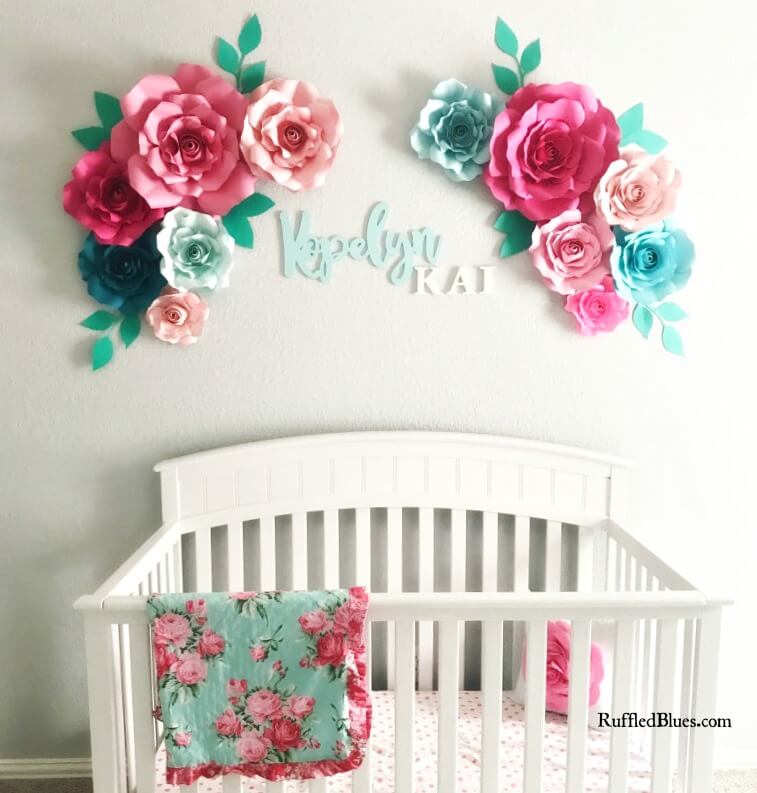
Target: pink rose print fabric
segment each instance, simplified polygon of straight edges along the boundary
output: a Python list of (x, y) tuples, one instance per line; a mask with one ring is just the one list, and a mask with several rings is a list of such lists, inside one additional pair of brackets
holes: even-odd
[(346, 590), (283, 593), (277, 592), (192, 595), (175, 594), (155, 596), (148, 601), (162, 721), (166, 737), (166, 782), (187, 786), (198, 779), (233, 773), (261, 777), (270, 781), (317, 778), (355, 769), (361, 764), (370, 730), (371, 704), (366, 679), (365, 619), (369, 598), (362, 588)]

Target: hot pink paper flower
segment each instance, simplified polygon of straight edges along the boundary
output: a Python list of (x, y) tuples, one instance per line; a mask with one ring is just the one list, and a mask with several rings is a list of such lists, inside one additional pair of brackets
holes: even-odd
[(162, 341), (183, 346), (194, 344), (202, 333), (209, 313), (209, 309), (204, 299), (195, 293), (166, 287), (147, 309), (146, 318), (156, 337)]
[(614, 243), (614, 236), (611, 229), (603, 219), (595, 215), (583, 220), (579, 210), (567, 210), (554, 219), (535, 228), (529, 250), (535, 267), (543, 277), (549, 288), (561, 294), (570, 294), (593, 287), (609, 274), (610, 251)]
[(113, 128), (111, 135), (111, 149), (114, 160), (128, 164), (129, 182), (151, 207), (173, 207), (179, 205), (211, 214), (223, 215), (239, 202), (254, 192), (255, 179), (239, 157), (239, 138), (243, 125), (246, 102), (242, 95), (221, 77), (201, 65), (182, 64), (173, 75), (146, 75), (120, 100), (124, 119)]
[(168, 613), (156, 619), (153, 623), (153, 636), (155, 645), (171, 645), (177, 648), (183, 648), (191, 634), (191, 628), (188, 620), (183, 616), (178, 614)]
[(269, 719), (276, 717), (281, 713), (281, 701), (279, 695), (274, 692), (267, 689), (263, 689), (253, 693), (247, 698), (246, 709), (248, 714), (258, 723), (262, 723)]
[(172, 670), (178, 681), (185, 685), (194, 685), (203, 681), (207, 675), (207, 665), (199, 653), (195, 652), (188, 652), (179, 658)]
[(251, 94), (241, 138), (241, 150), (253, 174), (261, 178), (271, 179), (293, 191), (306, 190), (321, 186), (331, 168), (343, 134), (343, 126), (340, 116), (333, 103), (320, 95), (313, 86), (303, 81), (276, 79), (262, 84)]
[(515, 92), (495, 121), (491, 142), (491, 158), (484, 179), (494, 197), (503, 203), (506, 209), (518, 211), (531, 220), (538, 221), (548, 220), (570, 209), (591, 207), (593, 191), (609, 164), (618, 157), (619, 129), (614, 115), (597, 100), (590, 88), (573, 83), (527, 85)]
[(615, 292), (612, 278), (608, 275), (596, 286), (588, 290), (576, 293), (567, 297), (565, 308), (575, 316), (580, 330), (585, 335), (594, 335), (599, 332), (610, 332), (629, 317), (629, 304)]
[(104, 143), (98, 150), (88, 152), (83, 155), (72, 170), (72, 179), (63, 187), (63, 206), (66, 212), (91, 231), (99, 243), (123, 246), (130, 245), (152, 225), (161, 219), (165, 212), (162, 208), (152, 209), (129, 183), (126, 165), (113, 160), (110, 154), (110, 144)]

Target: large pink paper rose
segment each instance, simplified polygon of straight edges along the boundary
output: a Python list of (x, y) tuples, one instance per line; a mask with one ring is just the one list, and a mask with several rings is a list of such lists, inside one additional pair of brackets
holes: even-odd
[(247, 101), (221, 77), (201, 65), (182, 64), (173, 75), (146, 75), (120, 100), (124, 119), (113, 128), (111, 135), (111, 152), (116, 161), (127, 163), (130, 183), (151, 207), (173, 207), (179, 205), (211, 214), (223, 215), (239, 202), (254, 192), (255, 179), (239, 158), (239, 141)]
[(152, 209), (129, 183), (127, 169), (124, 163), (115, 162), (111, 157), (109, 143), (104, 143), (98, 150), (88, 152), (81, 157), (72, 171), (72, 178), (63, 188), (63, 209), (84, 226), (93, 232), (98, 242), (112, 245), (129, 246), (164, 215), (164, 209)]
[[(568, 707), (568, 695), (570, 672), (570, 657), (571, 629), (568, 623), (561, 621), (549, 621), (547, 627), (546, 688), (546, 710), (566, 714)], [(592, 643), (590, 650), (589, 691), (588, 703), (591, 708), (598, 702), (600, 694), (600, 685), (604, 677), (602, 653), (598, 645)]]
[(610, 273), (609, 258), (614, 241), (613, 232), (604, 220), (595, 215), (582, 221), (581, 211), (576, 209), (563, 212), (553, 220), (535, 227), (532, 238), (532, 244), (529, 249), (535, 267), (543, 277), (549, 288), (561, 294), (569, 294), (590, 288), (595, 285)]
[(166, 287), (147, 309), (146, 318), (156, 337), (162, 341), (183, 346), (195, 343), (203, 331), (210, 310), (204, 299), (195, 293)]
[(611, 225), (620, 225), (625, 231), (636, 231), (664, 219), (674, 210), (681, 181), (681, 174), (670, 161), (661, 155), (651, 155), (638, 146), (627, 146), (621, 150), (619, 159), (611, 163), (596, 188), (595, 199), (597, 210)]
[(494, 197), (503, 203), (506, 209), (519, 211), (530, 220), (539, 221), (550, 219), (569, 209), (590, 209), (594, 189), (610, 163), (618, 157), (619, 129), (613, 114), (598, 101), (590, 88), (573, 83), (555, 84), (528, 84), (514, 93), (504, 110), (495, 119), (491, 143), (491, 158), (484, 178)]
[(259, 177), (271, 179), (293, 191), (306, 190), (321, 186), (331, 168), (343, 134), (343, 125), (339, 114), (332, 102), (320, 96), (314, 87), (304, 81), (277, 79), (262, 84), (251, 94), (241, 139), (242, 152), (253, 174)]
[(606, 276), (600, 283), (590, 289), (567, 296), (565, 307), (576, 319), (580, 332), (585, 335), (595, 335), (599, 332), (610, 332), (629, 317), (629, 304), (615, 291), (612, 276)]

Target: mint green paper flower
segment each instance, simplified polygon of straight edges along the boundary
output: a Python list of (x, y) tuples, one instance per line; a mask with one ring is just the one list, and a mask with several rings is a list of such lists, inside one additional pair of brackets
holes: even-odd
[(502, 104), (486, 92), (467, 86), (454, 78), (439, 83), (432, 92), (432, 96), (421, 111), (418, 123), (411, 132), (410, 142), (420, 159), (429, 159), (441, 165), (448, 177), (454, 181), (470, 181), (479, 176), (490, 157), (489, 141), (491, 137), (494, 119), (502, 108)]
[(163, 257), (161, 271), (167, 282), (174, 288), (192, 290), (213, 290), (228, 286), (229, 276), (233, 261), (234, 241), (218, 219), (211, 215), (183, 208), (176, 208), (166, 214), (163, 219), (161, 228), (157, 235), (157, 246)]

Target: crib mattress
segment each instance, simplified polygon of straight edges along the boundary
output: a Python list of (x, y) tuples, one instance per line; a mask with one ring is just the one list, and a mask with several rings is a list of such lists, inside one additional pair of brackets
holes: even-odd
[[(481, 701), (480, 692), (461, 692), (459, 696), (458, 765), (457, 793), (480, 793), (480, 721)], [(373, 692), (374, 714), (372, 736), (372, 793), (395, 793), (393, 780), (394, 764), (394, 692)], [(437, 741), (437, 692), (418, 692), (416, 696), (415, 757), (416, 793), (432, 793), (437, 790), (436, 773)], [(520, 791), (522, 786), (524, 733), (524, 708), (505, 695), (503, 699), (503, 715), (501, 735), (502, 782), (501, 791)], [(567, 721), (565, 717), (547, 713), (544, 749), (544, 793), (564, 793), (567, 749)], [(585, 791), (606, 791), (608, 782), (609, 732), (589, 729), (587, 750)], [(632, 752), (629, 761), (628, 792), (633, 793), (648, 793), (650, 780), (649, 764), (640, 754)], [(175, 793), (176, 788), (165, 783), (165, 755), (161, 752), (158, 756), (156, 792)], [(331, 793), (351, 793), (350, 774), (343, 774), (332, 778), (328, 788)], [(199, 781), (199, 793), (221, 793), (222, 783), (220, 779)], [(245, 793), (263, 793), (265, 789), (262, 779), (244, 779)], [(307, 790), (306, 783), (287, 782), (287, 793), (303, 793)]]

